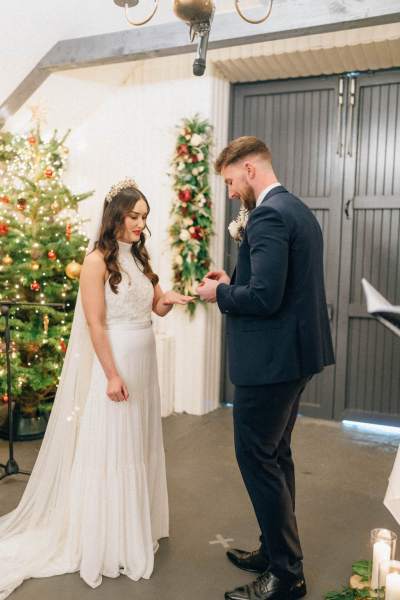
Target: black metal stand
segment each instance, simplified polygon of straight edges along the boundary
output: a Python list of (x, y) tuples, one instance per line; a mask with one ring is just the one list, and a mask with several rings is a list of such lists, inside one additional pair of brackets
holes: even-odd
[(0, 480), (12, 475), (22, 474), (25, 475), (30, 475), (30, 472), (26, 471), (20, 469), (14, 457), (14, 421), (11, 385), (12, 379), (10, 354), (11, 348), (11, 336), (9, 322), (10, 307), (17, 306), (32, 307), (34, 306), (63, 308), (64, 304), (52, 303), (48, 304), (30, 303), (21, 303), (4, 300), (0, 300), (0, 313), (5, 319), (5, 331), (4, 331), (6, 355), (7, 387), (8, 409), (8, 427), (9, 433), (8, 437), (9, 443), (9, 458), (5, 465), (0, 463), (0, 468), (4, 469), (4, 473), (0, 476)]

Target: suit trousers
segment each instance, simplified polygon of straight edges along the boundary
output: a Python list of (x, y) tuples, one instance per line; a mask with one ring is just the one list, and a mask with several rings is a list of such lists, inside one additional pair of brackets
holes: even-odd
[(258, 386), (235, 386), (235, 391), (233, 412), (235, 447), (236, 455), (241, 474), (252, 503), (261, 531), (261, 549), (270, 563), (272, 573), (279, 577), (288, 578), (302, 576), (302, 553), (295, 514), (295, 478), (291, 447), (291, 434), (297, 418), (300, 397), (310, 377), (305, 377), (294, 381)]

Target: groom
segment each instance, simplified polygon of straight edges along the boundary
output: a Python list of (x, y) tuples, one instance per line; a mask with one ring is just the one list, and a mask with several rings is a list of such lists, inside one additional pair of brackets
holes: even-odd
[(238, 199), (251, 211), (238, 252), (237, 264), (231, 279), (224, 271), (209, 272), (197, 290), (205, 301), (218, 303), (221, 312), (227, 316), (227, 329), (230, 377), (235, 387), (233, 415), (236, 457), (261, 530), (260, 548), (252, 552), (236, 549), (228, 551), (228, 558), (237, 568), (261, 574), (253, 583), (225, 593), (225, 598), (232, 600), (289, 600), (303, 597), (306, 593), (301, 550), (295, 514), (295, 489), (294, 466), (291, 453), (291, 434), (296, 420), (300, 397), (310, 377), (334, 361), (324, 284), (322, 234), (318, 222), (307, 206), (278, 182), (272, 167), (270, 151), (262, 141), (254, 137), (246, 136), (234, 140), (222, 151), (216, 162), (216, 171), (223, 176), (231, 199)]

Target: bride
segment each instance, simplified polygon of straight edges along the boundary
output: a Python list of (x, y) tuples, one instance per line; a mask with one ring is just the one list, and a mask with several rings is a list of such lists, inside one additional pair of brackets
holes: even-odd
[(171, 291), (163, 293), (152, 270), (145, 244), (146, 221), (149, 213), (149, 204), (133, 180), (128, 179), (112, 187), (106, 198), (99, 225), (84, 262), (70, 340), (53, 409), (38, 458), (20, 503), (14, 511), (0, 518), (0, 599), (5, 599), (25, 578), (46, 577), (79, 570), (84, 581), (93, 588), (101, 584), (102, 576), (116, 577), (123, 573), (133, 580), (151, 577), (159, 538), (168, 537), (168, 504), (154, 335), (151, 324), (151, 312), (164, 317), (175, 304), (186, 304), (193, 299)]

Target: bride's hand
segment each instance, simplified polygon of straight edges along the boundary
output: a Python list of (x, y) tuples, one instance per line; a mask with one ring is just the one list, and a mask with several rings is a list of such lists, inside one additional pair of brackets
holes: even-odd
[(107, 389), (107, 395), (111, 400), (116, 402), (127, 401), (129, 396), (127, 388), (123, 380), (118, 375), (113, 377), (108, 380)]
[(162, 304), (166, 306), (171, 306), (176, 304), (185, 305), (195, 300), (195, 298), (191, 296), (183, 295), (177, 292), (171, 290), (165, 293), (162, 298)]

